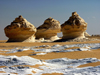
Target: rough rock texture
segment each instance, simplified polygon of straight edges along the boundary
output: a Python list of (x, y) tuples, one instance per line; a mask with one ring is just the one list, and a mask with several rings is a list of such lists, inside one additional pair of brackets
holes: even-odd
[(64, 23), (61, 25), (61, 28), (63, 35), (62, 39), (68, 39), (81, 38), (85, 38), (84, 33), (86, 31), (87, 27), (87, 23), (75, 12), (73, 12), (71, 17)]
[(15, 18), (15, 19), (11, 24), (4, 28), (5, 33), (8, 38), (9, 38), (7, 42), (34, 42), (35, 41), (35, 37), (36, 29), (34, 25), (29, 22), (24, 18), (20, 15), (19, 17)]
[(37, 28), (36, 37), (37, 39), (41, 38), (48, 39), (55, 40), (59, 39), (57, 35), (57, 33), (61, 32), (61, 29), (60, 22), (50, 17), (51, 18), (46, 19), (42, 25)]
[(87, 36), (85, 37), (90, 36), (92, 35), (90, 35), (86, 32), (84, 32), (84, 36)]

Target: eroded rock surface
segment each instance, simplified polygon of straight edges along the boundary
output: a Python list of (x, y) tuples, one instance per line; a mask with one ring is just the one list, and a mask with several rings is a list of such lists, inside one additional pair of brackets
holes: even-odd
[(19, 17), (15, 18), (16, 19), (12, 22), (11, 23), (11, 24), (4, 28), (5, 33), (8, 38), (9, 38), (7, 42), (34, 42), (35, 41), (35, 37), (36, 29), (34, 25), (29, 22), (24, 18), (20, 15)]
[(84, 34), (84, 36), (89, 37), (87, 36), (92, 36), (90, 35), (85, 31)]
[(60, 22), (50, 17), (51, 18), (46, 19), (42, 25), (37, 28), (36, 37), (37, 39), (41, 38), (48, 39), (53, 40), (51, 41), (59, 39), (57, 35), (57, 33), (61, 32), (61, 29)]
[(75, 12), (73, 12), (71, 17), (64, 23), (61, 25), (61, 28), (63, 35), (62, 39), (67, 39), (80, 38), (85, 38), (84, 33), (86, 31), (87, 27), (87, 23)]

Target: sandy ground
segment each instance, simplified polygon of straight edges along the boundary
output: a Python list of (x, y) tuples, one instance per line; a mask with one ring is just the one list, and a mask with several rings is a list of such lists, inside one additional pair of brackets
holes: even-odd
[(54, 73), (48, 74), (50, 73), (46, 73), (41, 75), (64, 75), (61, 73)]
[(100, 62), (93, 62), (95, 63), (91, 63), (78, 66), (79, 68), (83, 67), (92, 66), (96, 66), (100, 65)]
[(94, 41), (80, 42), (53, 42), (47, 43), (49, 42), (41, 43), (37, 42), (31, 43), (26, 43), (18, 42), (10, 43), (6, 43), (6, 40), (0, 40), (0, 49), (11, 49), (17, 47), (24, 47), (37, 46), (46, 45), (50, 45), (50, 46), (58, 44), (60, 45), (64, 45), (68, 44), (66, 45), (72, 44), (76, 44), (89, 43), (100, 43), (100, 41)]
[[(62, 58), (66, 57), (72, 59), (88, 58), (95, 58), (93, 57), (100, 59), (100, 49), (96, 49), (98, 50), (86, 51), (80, 51), (72, 52), (68, 52), (64, 53), (66, 52), (54, 53), (54, 52), (43, 55), (29, 56), (35, 51), (31, 50), (25, 51), (14, 53), (5, 54), (6, 51), (0, 51), (0, 55), (10, 56), (8, 55), (12, 56), (10, 55), (23, 56), (28, 56), (39, 59), (44, 60), (45, 59), (49, 59)], [(19, 42), (13, 43), (6, 43), (6, 40), (0, 40), (0, 49), (12, 49), (16, 47), (24, 47), (37, 46), (46, 45), (50, 45), (50, 46), (58, 44), (62, 45), (71, 44), (75, 44), (90, 43), (100, 43), (100, 41), (96, 41), (82, 42), (59, 42), (45, 43), (36, 43), (38, 42), (34, 43), (23, 43)], [(96, 66), (100, 65), (100, 62), (94, 62), (96, 63), (91, 63), (83, 65), (80, 65), (79, 68), (82, 67), (92, 66)], [(53, 73), (51, 74), (41, 74), (44, 75), (63, 75), (59, 73)], [(33, 67), (37, 67), (42, 65), (36, 65), (34, 66), (30, 66)], [(4, 67), (6, 66), (0, 66), (0, 68)]]

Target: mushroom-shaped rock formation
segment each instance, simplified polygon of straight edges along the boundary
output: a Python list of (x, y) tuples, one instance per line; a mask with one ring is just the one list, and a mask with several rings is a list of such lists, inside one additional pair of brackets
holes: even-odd
[(50, 17), (51, 18), (46, 19), (42, 25), (37, 28), (36, 37), (38, 40), (40, 38), (49, 39), (53, 41), (59, 39), (57, 35), (57, 33), (60, 33), (61, 31), (61, 29), (60, 22)]
[(61, 25), (61, 28), (63, 35), (62, 39), (68, 39), (81, 38), (85, 38), (84, 33), (86, 31), (87, 27), (87, 23), (75, 12), (73, 12), (71, 17), (64, 23)]
[(35, 40), (36, 27), (32, 24), (29, 22), (24, 18), (20, 15), (19, 17), (15, 18), (15, 20), (10, 24), (12, 25), (9, 25), (6, 27), (4, 29), (6, 36), (9, 38), (7, 42), (34, 42)]

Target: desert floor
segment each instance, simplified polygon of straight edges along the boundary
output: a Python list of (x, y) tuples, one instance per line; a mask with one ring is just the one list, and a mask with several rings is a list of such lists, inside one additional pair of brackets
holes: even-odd
[[(1, 50), (0, 55), (9, 56), (15, 55), (20, 57), (21, 56), (28, 56), (38, 59), (44, 60), (45, 59), (49, 59), (62, 58), (66, 57), (72, 59), (88, 58), (96, 58), (100, 59), (100, 47), (99, 49), (91, 51), (81, 51), (71, 52), (67, 52), (63, 53), (65, 52), (55, 53), (53, 52), (43, 55), (30, 56), (31, 53), (32, 55), (33, 50), (30, 50), (19, 52), (6, 54), (5, 52), (7, 51), (3, 52)], [(95, 41), (81, 42), (54, 42), (46, 43), (48, 42), (44, 43), (37, 43), (39, 42), (33, 43), (23, 43), (19, 42), (11, 43), (6, 43), (6, 40), (0, 40), (0, 49), (12, 49), (18, 47), (20, 48), (25, 47), (37, 46), (46, 45), (50, 45), (50, 46), (58, 44), (61, 45), (66, 45), (75, 44), (90, 43), (100, 43), (100, 41)], [(94, 62), (96, 63), (91, 63), (78, 66), (80, 67), (95, 66), (96, 66), (100, 65), (100, 62)], [(60, 73), (53, 73), (51, 74), (42, 74), (45, 75), (63, 75)], [(37, 67), (42, 65), (34, 65), (36, 66), (31, 66), (33, 67)], [(0, 68), (2, 67), (6, 67), (4, 66), (0, 66)], [(75, 48), (74, 46), (73, 50)], [(2, 72), (0, 72), (0, 73), (4, 73)]]

